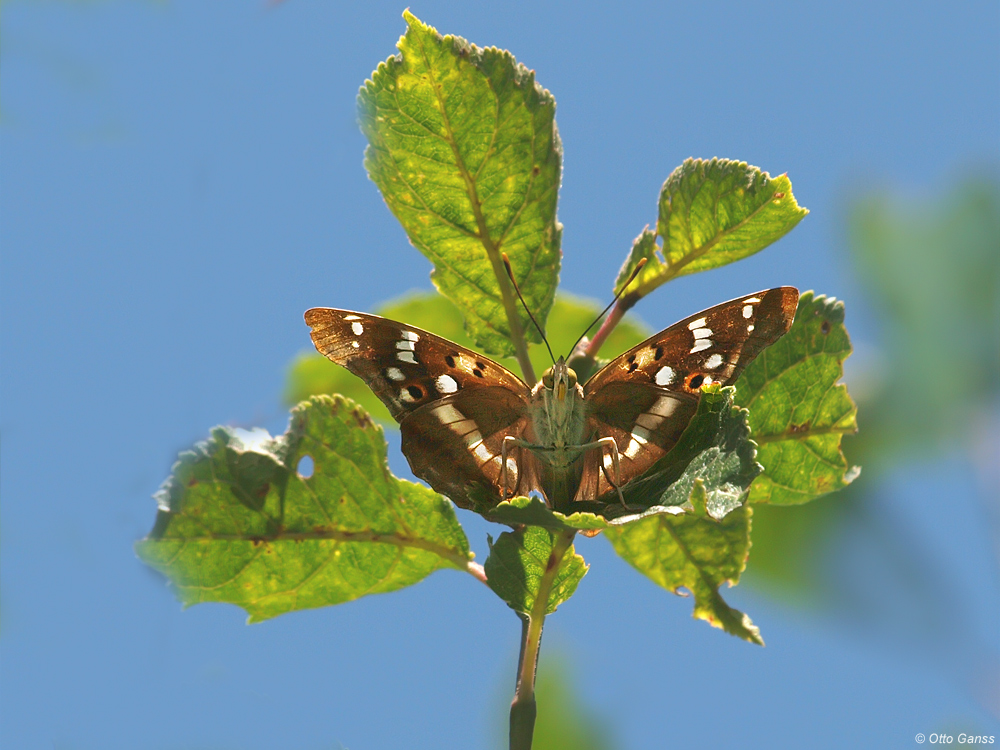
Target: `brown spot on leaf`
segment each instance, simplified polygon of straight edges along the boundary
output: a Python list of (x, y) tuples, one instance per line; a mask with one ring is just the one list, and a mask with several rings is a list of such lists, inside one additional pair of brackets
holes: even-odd
[(369, 415), (360, 408), (358, 408), (353, 411), (352, 415), (359, 426), (363, 429), (367, 429), (373, 426), (373, 423)]
[(776, 192), (774, 195), (774, 200), (776, 201), (781, 199), (785, 197), (785, 193), (781, 192)]
[(811, 426), (811, 422), (807, 420), (807, 421), (803, 423), (798, 425), (792, 424), (789, 427), (789, 433), (794, 434), (805, 432), (809, 430)]
[(831, 325), (828, 320), (824, 320), (821, 326), (821, 332), (825, 335), (829, 334), (831, 330)]

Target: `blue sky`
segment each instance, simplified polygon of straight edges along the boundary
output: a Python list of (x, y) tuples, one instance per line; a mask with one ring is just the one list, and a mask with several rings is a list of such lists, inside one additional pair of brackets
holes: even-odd
[[(3, 458), (0, 740), (5, 748), (271, 748), (494, 747), (513, 680), (519, 623), (498, 599), (468, 576), (442, 571), (409, 590), (248, 626), (236, 607), (204, 604), (183, 612), (157, 576), (137, 562), (131, 544), (153, 525), (155, 491), (178, 453), (221, 423), (283, 431), (287, 414), (280, 400), (287, 363), (310, 343), (301, 312), (316, 304), (365, 310), (414, 288), (429, 289), (428, 263), (411, 247), (364, 172), (355, 111), (356, 90), (403, 33), (402, 4), (286, 1), (273, 7), (262, 2), (4, 2), (0, 80)], [(882, 188), (933, 202), (969, 170), (1000, 161), (1000, 7), (995, 3), (525, 3), (425, 2), (411, 11), (441, 31), (510, 50), (554, 93), (565, 154), (559, 217), (564, 224), (562, 288), (604, 301), (631, 241), (655, 217), (657, 192), (665, 177), (688, 156), (737, 158), (791, 178), (798, 201), (812, 212), (788, 237), (746, 262), (671, 283), (635, 308), (655, 328), (745, 292), (788, 283), (848, 300), (848, 327), (860, 348), (877, 346), (878, 322), (864, 304), (846, 252), (844, 221), (849, 203)], [(592, 567), (575, 597), (548, 621), (544, 646), (572, 663), (578, 692), (611, 727), (618, 747), (633, 749), (709, 742), (722, 747), (908, 747), (915, 733), (945, 729), (1000, 734), (1000, 726), (945, 667), (832, 618), (804, 612), (743, 586), (726, 594), (760, 626), (769, 646), (756, 649), (690, 618), (691, 603), (660, 590), (622, 563), (600, 537), (577, 545)], [(889, 485), (887, 504), (962, 575), (963, 585), (978, 597), (973, 628), (997, 650), (998, 578), (976, 513), (955, 514), (943, 525), (911, 498), (949, 480), (947, 467)], [(484, 559), (488, 525), (462, 512), (474, 550)], [(392, 469), (410, 476), (393, 440)]]

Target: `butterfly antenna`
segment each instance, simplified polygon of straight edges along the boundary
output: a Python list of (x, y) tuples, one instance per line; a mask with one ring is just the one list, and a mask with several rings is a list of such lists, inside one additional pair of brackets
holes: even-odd
[(501, 257), (503, 261), (507, 274), (522, 305), (541, 336), (542, 340), (547, 348), (554, 365), (555, 359), (551, 348), (543, 330), (541, 328), (528, 307), (520, 291), (517, 283), (514, 277), (509, 259), (506, 253), (501, 253)]
[(641, 258), (633, 271), (621, 288), (612, 300), (589, 326), (583, 332), (570, 350), (570, 357), (572, 353), (587, 334), (605, 315), (618, 300), (622, 295), (630, 284), (634, 281), (648, 260), (647, 258)]

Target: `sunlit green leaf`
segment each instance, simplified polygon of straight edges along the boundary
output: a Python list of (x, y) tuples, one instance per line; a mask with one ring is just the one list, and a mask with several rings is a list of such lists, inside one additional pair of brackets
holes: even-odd
[[(490, 553), (484, 565), (488, 584), (495, 593), (517, 612), (529, 614), (539, 594), (540, 583), (548, 565), (558, 534), (537, 526), (528, 526), (512, 532), (504, 532), (491, 546)], [(550, 614), (574, 593), (579, 582), (586, 573), (588, 567), (581, 556), (570, 546), (563, 556), (547, 599), (546, 614)]]
[(442, 36), (406, 11), (407, 32), (399, 41), (400, 54), (381, 64), (358, 95), (361, 128), (369, 142), (364, 165), (412, 242), (435, 265), (431, 276), (437, 288), (461, 309), (470, 335), (491, 356), (505, 356), (514, 353), (508, 316), (515, 316), (528, 340), (539, 340), (504, 275), (500, 253), (508, 253), (515, 276), (532, 312), (543, 323), (553, 301), (559, 271), (561, 226), (556, 219), (556, 204), (561, 172), (561, 146), (555, 126), (555, 102), (550, 93), (535, 83), (534, 75), (507, 52), (493, 48), (481, 49), (456, 36)]
[(788, 233), (808, 212), (795, 201), (790, 181), (786, 175), (771, 178), (767, 173), (745, 163), (721, 159), (688, 159), (670, 175), (661, 189), (656, 234), (662, 241), (662, 247), (656, 247), (654, 234), (647, 229), (637, 238), (616, 282), (617, 292), (642, 257), (648, 259), (630, 293), (641, 297), (672, 278), (725, 265), (758, 252)]
[(753, 482), (749, 502), (784, 504), (802, 503), (845, 486), (857, 475), (858, 469), (850, 468), (841, 450), (842, 436), (856, 432), (856, 409), (844, 385), (838, 383), (843, 373), (843, 362), (852, 349), (845, 327), (843, 302), (807, 291), (801, 295), (794, 323), (787, 334), (760, 354), (747, 368), (737, 382), (736, 402), (749, 410), (753, 438), (759, 446), (757, 458), (766, 471)]
[(566, 531), (570, 530), (591, 531), (607, 527), (608, 523), (603, 517), (592, 512), (576, 512), (568, 515), (552, 510), (541, 500), (537, 498), (518, 497), (499, 504), (487, 512), (485, 516), (488, 520), (513, 526), (525, 524), (539, 526), (554, 531)]
[[(719, 520), (692, 512), (675, 515), (662, 513), (625, 526), (608, 529), (604, 532), (620, 556), (657, 584), (675, 593), (685, 589), (695, 596), (694, 616), (745, 640), (763, 645), (759, 631), (748, 616), (728, 606), (717, 590), (723, 583), (736, 584), (745, 566), (750, 544), (750, 507), (740, 506)], [(696, 483), (692, 493), (703, 494), (703, 487)]]
[[(465, 568), (472, 555), (450, 502), (425, 487), (397, 479), (388, 470), (383, 432), (361, 409), (347, 399), (319, 396), (296, 407), (287, 433), (274, 439), (264, 432), (215, 428), (210, 439), (182, 455), (156, 497), (160, 509), (152, 533), (135, 547), (142, 560), (167, 575), (178, 597), (187, 605), (210, 601), (228, 602), (244, 607), (253, 622), (291, 611), (340, 603), (368, 594), (387, 592), (411, 585), (441, 567)], [(311, 457), (311, 471), (299, 462)]]

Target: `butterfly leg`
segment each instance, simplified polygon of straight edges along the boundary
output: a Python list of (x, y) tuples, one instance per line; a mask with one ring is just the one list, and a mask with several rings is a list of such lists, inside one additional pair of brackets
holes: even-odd
[(507, 501), (508, 475), (508, 451), (509, 447), (524, 448), (534, 448), (534, 445), (522, 439), (509, 435), (504, 437), (501, 447), (501, 468), (500, 479), (502, 487), (502, 501)]
[[(609, 483), (616, 489), (622, 506), (626, 506), (622, 492), (620, 487), (621, 483), (620, 460), (619, 451), (616, 441), (611, 437), (605, 437), (593, 442), (578, 446), (582, 450), (600, 449), (602, 458), (601, 463), (601, 469)], [(604, 462), (604, 452), (607, 447), (612, 461), (612, 467), (615, 477), (613, 481), (608, 474), (607, 468)]]

